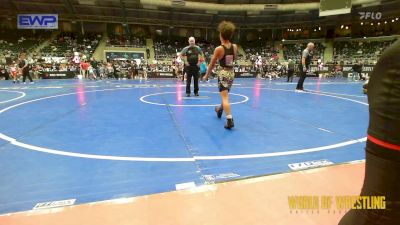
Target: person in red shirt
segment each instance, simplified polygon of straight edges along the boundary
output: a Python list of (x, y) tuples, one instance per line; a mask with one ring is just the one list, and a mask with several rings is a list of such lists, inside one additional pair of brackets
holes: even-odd
[(85, 78), (87, 78), (88, 73), (87, 72), (89, 68), (89, 63), (87, 63), (84, 59), (82, 62), (81, 60), (80, 67), (81, 75)]

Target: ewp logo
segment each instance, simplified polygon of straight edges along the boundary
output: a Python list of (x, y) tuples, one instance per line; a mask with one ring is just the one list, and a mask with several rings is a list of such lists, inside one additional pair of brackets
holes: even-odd
[(377, 20), (381, 19), (382, 15), (382, 13), (380, 12), (374, 13), (376, 12), (359, 12), (360, 16), (360, 19), (363, 20), (368, 20), (369, 18), (373, 20)]
[(18, 29), (58, 29), (58, 15), (56, 14), (22, 14), (18, 15)]

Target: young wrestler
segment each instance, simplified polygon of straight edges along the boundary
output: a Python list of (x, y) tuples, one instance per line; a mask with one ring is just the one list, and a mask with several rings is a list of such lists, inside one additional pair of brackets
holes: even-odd
[(232, 22), (224, 21), (219, 24), (218, 29), (220, 36), (221, 45), (215, 49), (214, 54), (211, 60), (206, 73), (202, 80), (207, 80), (215, 65), (218, 59), (221, 68), (217, 73), (218, 78), (219, 90), (222, 99), (222, 103), (220, 107), (215, 108), (218, 118), (222, 118), (221, 117), (224, 110), (226, 114), (227, 121), (224, 127), (227, 129), (230, 129), (234, 127), (234, 122), (231, 114), (231, 110), (229, 100), (229, 92), (232, 86), (235, 74), (234, 75), (233, 64), (237, 54), (237, 46), (231, 43), (235, 30), (235, 26)]

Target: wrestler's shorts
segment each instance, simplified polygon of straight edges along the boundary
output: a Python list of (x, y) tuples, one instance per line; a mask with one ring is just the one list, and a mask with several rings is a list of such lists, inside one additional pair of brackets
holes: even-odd
[(226, 90), (230, 91), (231, 88), (233, 83), (234, 77), (235, 76), (234, 71), (222, 70), (221, 70), (217, 72), (218, 78), (218, 83), (219, 91), (221, 92)]

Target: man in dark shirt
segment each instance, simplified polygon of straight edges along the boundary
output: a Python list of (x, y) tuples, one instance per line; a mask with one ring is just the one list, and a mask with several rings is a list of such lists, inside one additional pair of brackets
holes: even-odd
[(199, 88), (198, 84), (199, 76), (200, 63), (204, 60), (204, 55), (200, 47), (196, 45), (195, 44), (195, 39), (194, 37), (190, 37), (188, 41), (189, 41), (189, 46), (185, 47), (182, 51), (181, 53), (183, 60), (185, 63), (185, 68), (187, 73), (186, 92), (186, 96), (189, 97), (191, 92), (190, 88), (191, 82), (192, 76), (194, 80), (194, 92), (195, 96), (199, 96)]
[(9, 74), (4, 65), (0, 65), (0, 77), (4, 77), (6, 79), (4, 80), (9, 80)]
[(293, 77), (295, 66), (295, 65), (292, 59), (289, 59), (288, 64), (288, 75), (287, 82), (289, 82), (289, 79), (291, 83), (293, 81)]
[(358, 77), (359, 75), (359, 80), (362, 80), (363, 78), (361, 74), (362, 70), (362, 66), (361, 63), (357, 62), (356, 61), (352, 67), (353, 75), (353, 80), (355, 80), (357, 75)]
[(93, 73), (95, 73), (96, 77), (100, 77), (100, 73), (98, 65), (98, 63), (95, 58), (92, 58), (90, 62), (91, 65), (93, 69)]
[(150, 57), (150, 49), (148, 48), (146, 50), (146, 54), (148, 60)]
[(311, 63), (312, 55), (311, 53), (314, 48), (314, 45), (311, 41), (309, 44), (308, 42), (307, 48), (303, 50), (300, 63), (301, 63), (299, 66), (300, 78), (297, 85), (296, 90), (298, 92), (303, 92), (303, 84), (306, 78), (307, 71), (309, 71)]
[(23, 82), (25, 83), (27, 76), (30, 81), (32, 85), (34, 83), (31, 76), (30, 77), (29, 66), (28, 61), (26, 59), (27, 53), (24, 51), (23, 50), (20, 54), (19, 61), (19, 65), (18, 65), (22, 72), (23, 78)]

